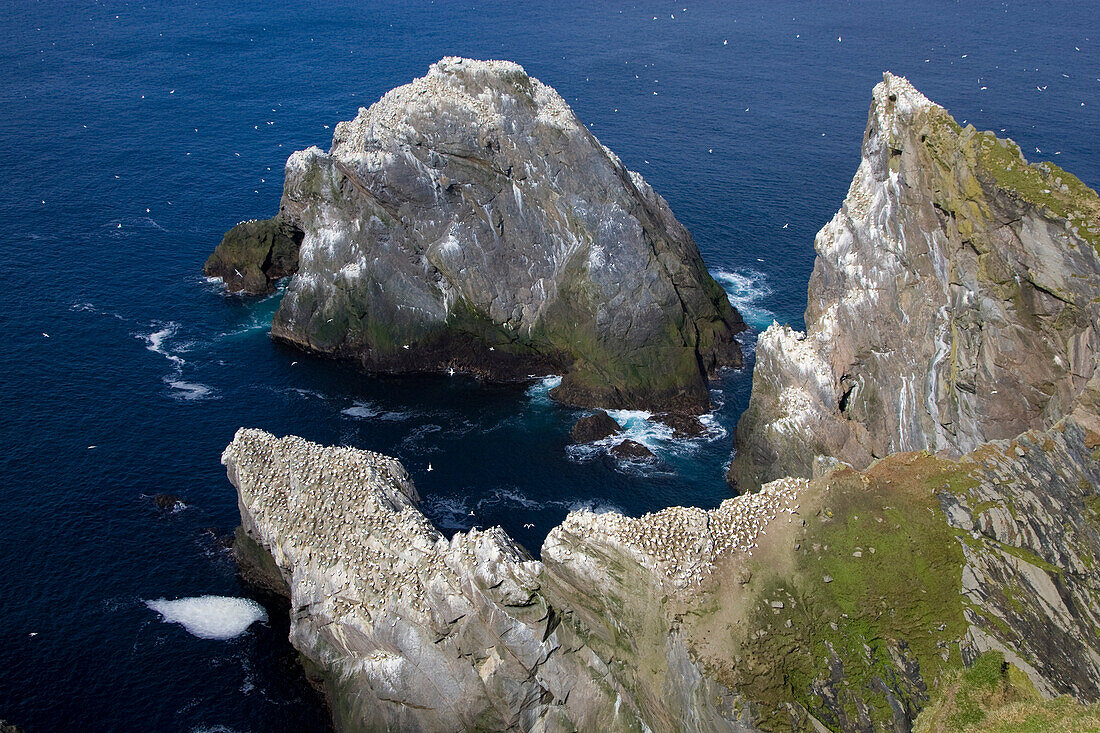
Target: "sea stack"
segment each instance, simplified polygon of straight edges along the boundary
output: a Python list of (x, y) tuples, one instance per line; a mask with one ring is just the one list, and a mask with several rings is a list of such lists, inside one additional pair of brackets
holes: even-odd
[[(231, 231), (215, 255), (242, 237), (250, 242), (273, 231), (301, 237), (295, 272), (271, 325), (274, 339), (320, 354), (351, 360), (372, 373), (461, 371), (506, 380), (555, 373), (565, 376), (551, 396), (571, 405), (700, 412), (709, 408), (707, 382), (720, 368), (741, 366), (741, 355), (734, 337), (745, 325), (705, 266), (691, 236), (673, 215), (666, 201), (589, 132), (558, 93), (513, 63), (448, 57), (431, 66), (427, 75), (390, 92), (352, 120), (337, 124), (329, 152), (313, 147), (290, 155), (279, 215), (258, 233)], [(245, 279), (260, 291), (271, 287), (262, 260)]]
[(927, 450), (957, 457), (989, 440), (1011, 438), (1029, 429), (1049, 427), (1069, 412), (1096, 369), (1100, 318), (1100, 198), (1076, 177), (1050, 163), (1028, 164), (1014, 142), (958, 125), (947, 111), (927, 99), (903, 78), (887, 73), (875, 88), (858, 169), (841, 209), (815, 238), (817, 258), (809, 284), (805, 334), (774, 324), (759, 337), (750, 405), (738, 424), (730, 481), (746, 491), (783, 475), (810, 477), (815, 467), (837, 459), (858, 468), (895, 451)]

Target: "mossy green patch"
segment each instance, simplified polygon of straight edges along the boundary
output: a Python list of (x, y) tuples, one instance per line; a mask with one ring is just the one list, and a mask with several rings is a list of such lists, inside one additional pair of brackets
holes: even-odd
[(971, 486), (975, 479), (959, 464), (923, 454), (898, 454), (880, 462), (863, 474), (847, 469), (831, 473), (811, 485), (820, 493), (820, 508), (791, 539), (797, 547), (794, 558), (784, 569), (767, 553), (752, 565), (752, 578), (745, 590), (752, 595), (748, 621), (733, 632), (732, 663), (718, 673), (723, 681), (756, 703), (763, 728), (786, 730), (792, 725), (787, 703), (797, 703), (831, 727), (858, 720), (860, 707), (868, 711), (876, 725), (894, 720), (890, 696), (915, 713), (925, 703), (925, 686), (962, 663), (956, 646), (966, 629), (960, 592), (963, 555), (957, 532), (946, 523), (937, 494), (944, 486)]
[(1065, 220), (1070, 230), (1100, 253), (1100, 196), (1077, 177), (1048, 162), (1029, 164), (1014, 141), (998, 138), (991, 131), (979, 132), (972, 127), (961, 128), (946, 111), (937, 107), (927, 113), (921, 139), (924, 149), (936, 164), (933, 174), (938, 206), (953, 216), (961, 236), (967, 240), (989, 220), (986, 190), (988, 186), (1007, 193), (1014, 199), (1033, 206), (1046, 216)]
[(914, 733), (1020, 733), (1100, 731), (1100, 705), (1082, 705), (1068, 696), (1044, 701), (1024, 672), (1006, 662), (1001, 652), (988, 652), (977, 658), (969, 669), (948, 673), (933, 694), (933, 702), (917, 718)]

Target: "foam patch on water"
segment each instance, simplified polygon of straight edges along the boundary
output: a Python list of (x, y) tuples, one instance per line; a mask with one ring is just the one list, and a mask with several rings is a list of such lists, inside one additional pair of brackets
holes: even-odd
[(184, 381), (179, 379), (165, 378), (165, 382), (174, 390), (176, 391), (173, 396), (185, 400), (201, 400), (212, 396), (214, 391), (211, 387), (202, 384)]
[(145, 601), (147, 606), (161, 615), (164, 622), (181, 624), (192, 635), (204, 639), (227, 640), (241, 635), (256, 621), (268, 621), (267, 613), (261, 605), (251, 599), (219, 596), (202, 596), (173, 600), (161, 599)]
[(341, 410), (341, 414), (356, 419), (370, 419), (378, 416), (382, 413), (379, 408), (368, 402), (354, 401), (352, 406)]
[(181, 366), (186, 363), (182, 358), (168, 351), (165, 347), (165, 341), (175, 335), (178, 329), (178, 324), (174, 323), (169, 324), (153, 332), (142, 337), (146, 342), (146, 348), (151, 351), (161, 355), (170, 361)]
[(562, 380), (562, 376), (552, 375), (544, 378), (529, 387), (526, 391), (526, 395), (532, 403), (541, 404), (552, 404), (553, 400), (549, 397), (549, 392), (561, 384)]
[(484, 516), (495, 510), (505, 509), (532, 512), (536, 512), (555, 507), (567, 508), (580, 505), (573, 500), (550, 500), (540, 501), (530, 498), (515, 487), (504, 487), (491, 490), (488, 494), (476, 499), (468, 495), (462, 496), (451, 496), (429, 495), (421, 502), (421, 509), (439, 527), (455, 530), (469, 530), (473, 525), (484, 526), (486, 521)]
[(723, 286), (730, 302), (742, 315), (746, 323), (758, 330), (766, 329), (775, 318), (775, 313), (759, 304), (773, 292), (763, 273), (749, 269), (743, 269), (731, 271), (721, 269), (713, 272), (712, 276)]
[(612, 436), (613, 444), (617, 445), (625, 440), (632, 440), (643, 445), (652, 451), (656, 452), (673, 439), (673, 430), (662, 423), (652, 420), (652, 413), (640, 410), (607, 410), (608, 414), (623, 428), (622, 433)]
[[(603, 454), (609, 454), (613, 448), (629, 439), (648, 448), (658, 459), (675, 455), (690, 455), (703, 445), (727, 437), (728, 431), (719, 423), (715, 412), (697, 416), (704, 429), (701, 435), (691, 438), (677, 437), (672, 428), (655, 419), (651, 412), (640, 410), (607, 410), (608, 414), (623, 428), (621, 432), (596, 442), (570, 445), (566, 449), (568, 455), (575, 460), (582, 461), (591, 460)], [(617, 459), (618, 468), (632, 474), (643, 475), (668, 474), (667, 468), (650, 460), (627, 460)]]

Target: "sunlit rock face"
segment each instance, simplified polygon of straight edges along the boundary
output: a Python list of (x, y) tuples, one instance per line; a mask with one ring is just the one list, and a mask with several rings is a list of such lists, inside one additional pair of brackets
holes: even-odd
[(750, 406), (739, 425), (730, 481), (747, 489), (783, 475), (810, 476), (816, 455), (862, 467), (894, 451), (929, 449), (959, 456), (987, 440), (1012, 437), (1028, 429), (1048, 427), (1067, 413), (1096, 368), (1099, 276), (1100, 205), (1095, 192), (1051, 163), (1029, 165), (1013, 142), (957, 124), (944, 109), (926, 99), (903, 78), (887, 74), (874, 91), (860, 165), (840, 212), (816, 235), (817, 258), (809, 286), (805, 334), (775, 324), (760, 337)]
[[(558, 93), (512, 62), (446, 58), (431, 66), (427, 75), (394, 90), (351, 120), (337, 124), (329, 152), (313, 147), (290, 155), (278, 222), (302, 233), (295, 271), (272, 325), (272, 337), (319, 353), (352, 360), (371, 372), (461, 371), (505, 379), (557, 373), (566, 375), (552, 396), (575, 405), (703, 412), (709, 407), (707, 381), (720, 367), (741, 365), (741, 355), (734, 337), (745, 325), (704, 265), (693, 239), (659, 195), (589, 132)], [(234, 244), (253, 231), (235, 230)], [(260, 287), (267, 284), (258, 268), (253, 276)]]

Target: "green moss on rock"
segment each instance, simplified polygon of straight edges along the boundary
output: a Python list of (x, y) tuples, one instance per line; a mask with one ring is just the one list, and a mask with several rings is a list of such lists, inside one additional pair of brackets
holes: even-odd
[(227, 232), (220, 243), (204, 264), (203, 271), (206, 276), (221, 278), (230, 292), (242, 291), (249, 294), (260, 294), (272, 292), (276, 280), (294, 274), (298, 268), (298, 251), (304, 234), (293, 224), (279, 215), (268, 220), (253, 220), (240, 223)]

